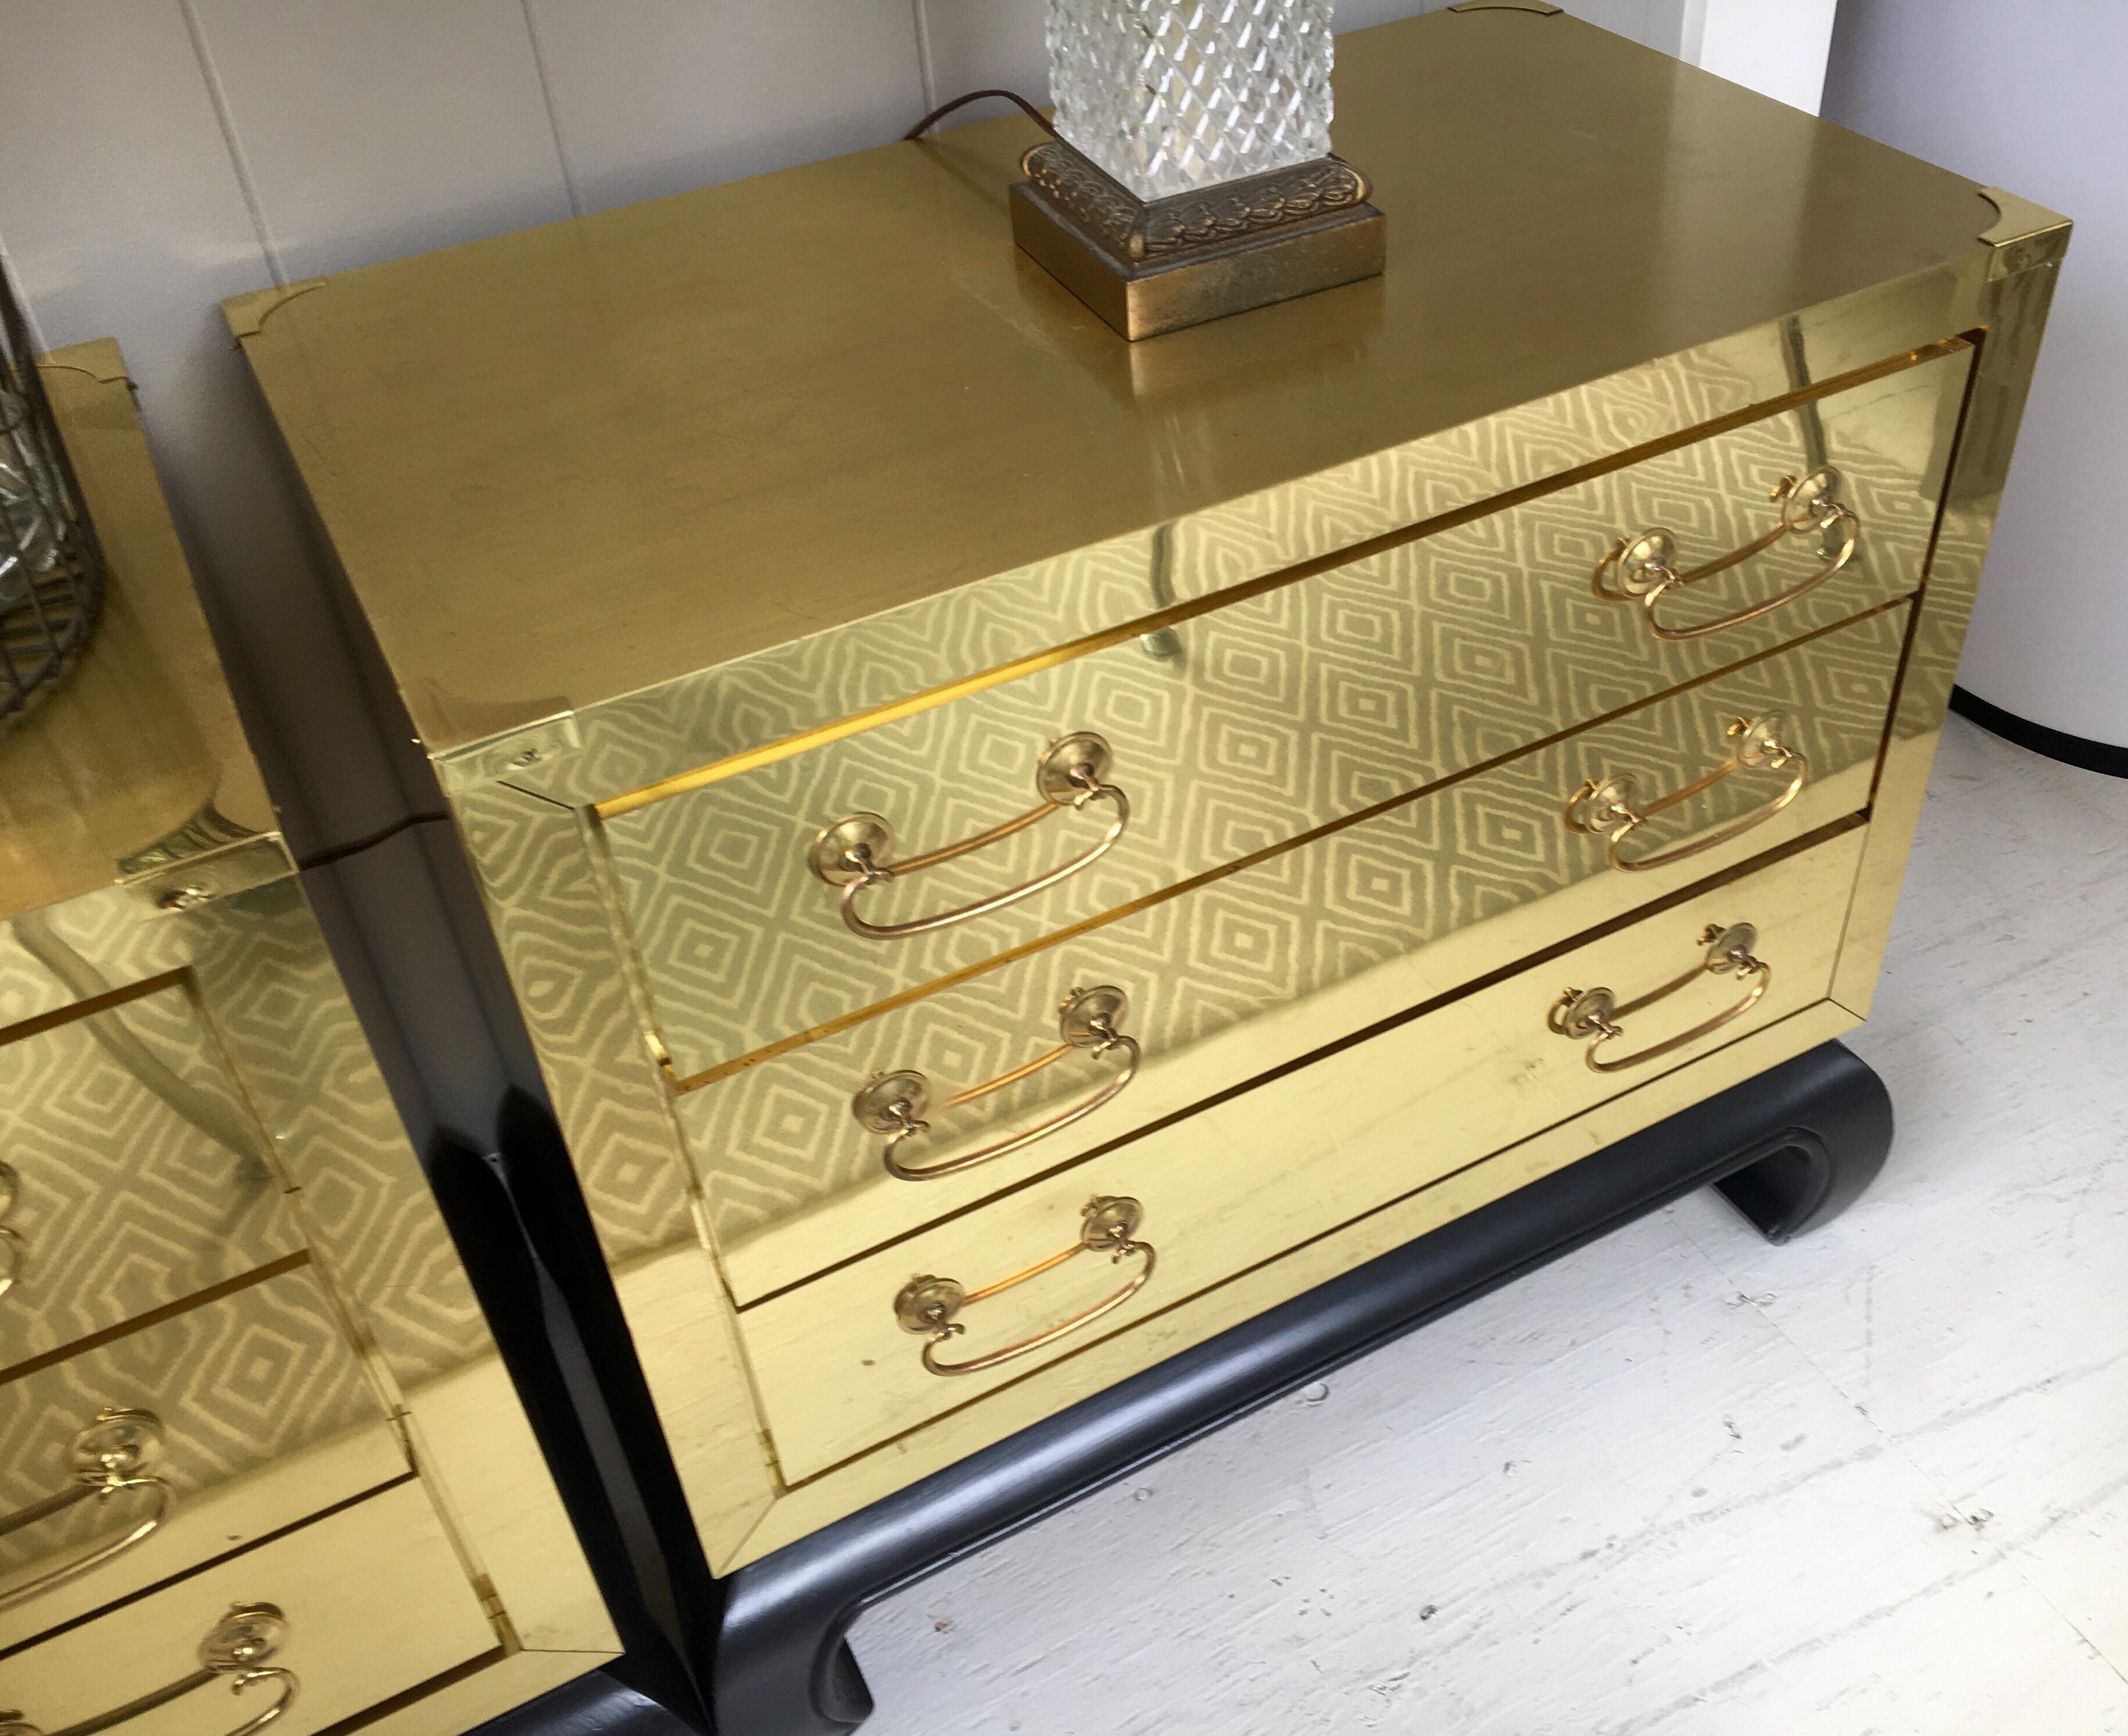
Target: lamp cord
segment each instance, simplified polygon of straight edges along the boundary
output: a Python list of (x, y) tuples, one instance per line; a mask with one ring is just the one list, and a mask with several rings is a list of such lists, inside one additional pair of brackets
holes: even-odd
[(916, 140), (945, 117), (965, 105), (988, 98), (999, 98), (1011, 102), (1052, 136), (1057, 136), (1057, 130), (1049, 119), (1027, 99), (1013, 91), (999, 88), (973, 91), (948, 102), (926, 116), (904, 136), (905, 141)]

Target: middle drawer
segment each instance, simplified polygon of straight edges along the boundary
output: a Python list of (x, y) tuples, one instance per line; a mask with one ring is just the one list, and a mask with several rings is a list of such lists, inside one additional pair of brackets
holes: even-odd
[(405, 1475), (411, 1467), (334, 1307), (309, 1268), (297, 1268), (132, 1329), (0, 1382), (0, 1649)]
[[(677, 1116), (709, 1202), (728, 1281), (742, 1305), (1135, 1130), (1452, 987), (1866, 806), (1909, 609), (1901, 605), (1740, 668), (1114, 922), (1090, 929), (824, 1039), (679, 1096)], [(1625, 774), (1647, 820), (1620, 839), (1574, 829), (1567, 811), (1580, 786)], [(1739, 764), (1738, 719), (1769, 721), (1798, 760)], [(1074, 989), (1119, 988), (1123, 1006), (1093, 996), (1062, 1011)], [(1119, 1041), (1104, 1040), (1090, 1024), (1106, 1006)]]

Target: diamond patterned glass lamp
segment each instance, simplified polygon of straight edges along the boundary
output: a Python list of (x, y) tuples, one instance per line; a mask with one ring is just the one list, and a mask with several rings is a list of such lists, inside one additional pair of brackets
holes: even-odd
[(1012, 215), (1018, 244), (1127, 339), (1139, 339), (1375, 275), (1384, 269), (1385, 225), (1361, 174), (1328, 152), (1333, 50), (1329, 0), (1050, 0), (1047, 37), (1059, 138), (1033, 147), (1022, 161), (1028, 179), (1013, 188)]

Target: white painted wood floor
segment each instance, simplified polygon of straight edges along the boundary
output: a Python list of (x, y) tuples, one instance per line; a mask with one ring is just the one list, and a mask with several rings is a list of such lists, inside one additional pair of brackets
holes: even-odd
[(1768, 1247), (1714, 1196), (1699, 1195), (1432, 1326), (881, 1605), (853, 1638), (880, 1708), (866, 1736), (1134, 1736), (1140, 1733), (1408, 1732), (1453, 1736), (2100, 1736), (2128, 1731), (2128, 785), (2034, 757), (1952, 718), (1936, 769), (1874, 1021), (1850, 1040), (1888, 1081), (1901, 1121), (1891, 1166), (1843, 1220), (1783, 1250)]

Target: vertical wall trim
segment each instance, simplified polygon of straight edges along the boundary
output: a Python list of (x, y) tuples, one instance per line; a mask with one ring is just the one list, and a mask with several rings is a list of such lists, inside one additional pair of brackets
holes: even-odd
[(570, 155), (552, 83), (545, 51), (530, 0), (520, 1), (543, 100), (548, 112), (560, 173), (572, 216), (581, 216), (584, 214), (574, 165)]
[(941, 99), (937, 88), (927, 9), (927, 0), (910, 0), (924, 112), (929, 113), (938, 107)]
[(245, 153), (235, 126), (233, 112), (199, 21), (193, 0), (179, 0), (179, 9), (189, 39), (254, 231), (275, 285), (285, 286), (288, 279), (268, 226)]
[(1703, 51), (1708, 0), (1682, 0), (1676, 56), (1695, 65), (1700, 64)]
[(0, 273), (5, 273), (15, 288), (17, 299), (28, 330), (33, 352), (42, 352), (55, 347), (43, 335), (36, 308), (21, 273), (15, 269), (3, 238), (0, 238)]

